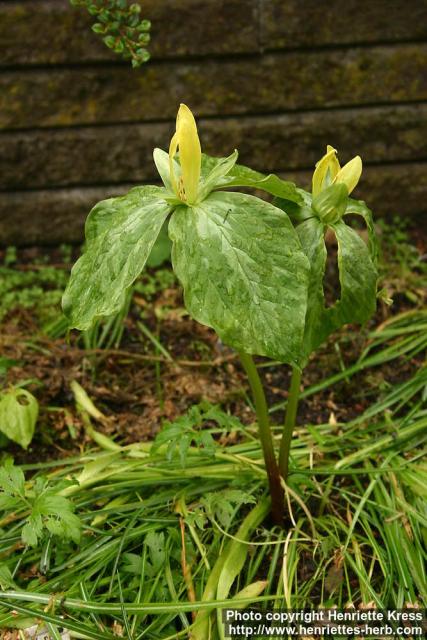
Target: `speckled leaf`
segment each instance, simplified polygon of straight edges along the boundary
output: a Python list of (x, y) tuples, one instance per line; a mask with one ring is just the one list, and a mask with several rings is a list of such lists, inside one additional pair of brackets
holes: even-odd
[(378, 274), (371, 257), (369, 249), (360, 236), (350, 227), (341, 221), (331, 226), (338, 240), (338, 263), (341, 291), (340, 298), (334, 306), (326, 310), (323, 322), (331, 326), (331, 331), (347, 323), (365, 323), (376, 310), (376, 294)]
[(363, 201), (354, 200), (349, 198), (345, 214), (356, 214), (363, 217), (367, 228), (369, 244), (369, 248), (372, 260), (375, 265), (377, 264), (378, 254), (379, 253), (378, 240), (375, 231), (372, 212)]
[(323, 283), (327, 254), (324, 238), (324, 226), (318, 218), (313, 217), (298, 225), (297, 230), (303, 249), (307, 256), (310, 262), (310, 274), (308, 292), (308, 296), (303, 351), (306, 360), (311, 353), (327, 336), (323, 334), (322, 320), (325, 308), (323, 287)]
[[(212, 190), (230, 187), (246, 187), (263, 190), (277, 197), (302, 206), (304, 202), (301, 191), (294, 183), (283, 180), (273, 174), (266, 175), (236, 163), (238, 152), (234, 151), (229, 157), (213, 157), (206, 154), (202, 154), (200, 195), (203, 200)], [(154, 160), (159, 173), (168, 192), (172, 190), (170, 178), (169, 157), (165, 151), (157, 148), (154, 152)], [(174, 159), (175, 171), (179, 176), (181, 170), (179, 164)]]
[(298, 224), (303, 221), (313, 217), (314, 213), (312, 209), (312, 194), (298, 187), (296, 189), (297, 193), (300, 198), (300, 202), (299, 203), (279, 197), (274, 197), (273, 204), (282, 210), (286, 212), (289, 217), (294, 224)]
[(184, 288), (185, 302), (190, 314), (201, 323), (213, 327), (223, 341), (238, 350), (266, 356), (297, 365), (300, 361), (306, 308), (309, 263), (302, 249), (297, 235), (287, 216), (272, 205), (252, 196), (236, 193), (214, 192), (196, 208), (178, 207), (170, 220), (169, 233), (173, 243), (172, 260), (174, 268)]
[(68, 285), (63, 296), (63, 308), (71, 326), (83, 330), (89, 328), (97, 317), (110, 315), (120, 310), (123, 300), (123, 292), (132, 284), (143, 268), (170, 209), (166, 202), (158, 196), (164, 190), (153, 191), (153, 187), (141, 187), (132, 190), (125, 196), (105, 201), (92, 218), (89, 228), (89, 240), (85, 252), (73, 267)]
[(311, 263), (306, 324), (304, 338), (304, 352), (305, 360), (335, 330), (348, 323), (365, 323), (374, 312), (376, 307), (376, 293), (377, 271), (371, 258), (369, 248), (355, 231), (341, 221), (331, 226), (336, 235), (338, 243), (338, 266), (341, 290), (339, 298), (335, 304), (330, 307), (325, 306), (323, 283), (327, 253), (324, 238), (324, 226), (316, 217), (299, 224), (297, 230), (303, 248)]
[(265, 191), (276, 197), (294, 202), (298, 204), (302, 204), (302, 198), (295, 184), (281, 179), (277, 176), (273, 174), (265, 175), (242, 165), (236, 165), (225, 178), (227, 187), (249, 187)]
[[(283, 180), (273, 174), (266, 175), (251, 169), (243, 165), (234, 164), (226, 174), (218, 177), (215, 188), (241, 187), (246, 187), (263, 190), (277, 197), (299, 204), (303, 203), (302, 197), (294, 183)], [(227, 158), (217, 158), (202, 154), (202, 178), (206, 178), (213, 171), (218, 164), (223, 165), (228, 160), (235, 156), (233, 154)]]
[(136, 187), (132, 189), (124, 196), (111, 198), (98, 202), (92, 209), (88, 215), (85, 225), (85, 236), (87, 245), (111, 227), (113, 218), (128, 206), (131, 206), (140, 199), (149, 197), (150, 195), (154, 198), (161, 198), (165, 190), (157, 186), (144, 186), (142, 187)]
[(227, 175), (232, 171), (236, 164), (238, 156), (237, 149), (230, 156), (223, 158), (215, 158), (210, 171), (206, 171), (208, 165), (204, 165), (202, 175), (202, 185), (200, 195), (200, 199), (202, 200), (213, 190), (219, 185), (228, 180)]
[(158, 267), (168, 260), (170, 260), (171, 250), (171, 242), (168, 233), (168, 220), (166, 220), (163, 225), (149, 256), (146, 263), (147, 267), (154, 268)]

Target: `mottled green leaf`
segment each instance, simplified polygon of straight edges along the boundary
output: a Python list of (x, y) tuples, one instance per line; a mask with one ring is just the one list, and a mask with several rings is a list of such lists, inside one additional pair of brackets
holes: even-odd
[(289, 217), (294, 224), (298, 224), (307, 219), (311, 218), (315, 215), (312, 209), (312, 198), (311, 194), (297, 186), (296, 190), (300, 199), (299, 203), (279, 197), (274, 197), (273, 204), (282, 210), (286, 212)]
[[(229, 168), (227, 172), (217, 176), (216, 183), (213, 188), (246, 187), (263, 190), (277, 197), (302, 205), (303, 201), (300, 191), (292, 182), (286, 181), (273, 174), (266, 175), (251, 169), (243, 165), (235, 164), (233, 161), (233, 165)], [(227, 158), (218, 158), (202, 154), (202, 169), (201, 171), (202, 179), (206, 180), (211, 175), (218, 165), (223, 166), (229, 161), (235, 157), (233, 154)]]
[(163, 225), (155, 243), (148, 258), (146, 263), (148, 267), (158, 267), (168, 260), (170, 259), (171, 251), (171, 242), (168, 233), (168, 222), (166, 221)]
[(88, 245), (111, 227), (114, 217), (120, 214), (124, 208), (133, 206), (141, 198), (147, 198), (151, 195), (155, 199), (161, 199), (164, 191), (161, 187), (153, 186), (146, 186), (142, 187), (136, 187), (132, 189), (124, 196), (111, 198), (98, 202), (89, 213), (85, 223), (85, 234), (86, 244)]
[(334, 306), (326, 310), (324, 323), (331, 326), (331, 331), (347, 323), (365, 323), (376, 310), (376, 295), (378, 274), (371, 257), (369, 249), (360, 236), (350, 227), (341, 221), (332, 226), (338, 240), (338, 263), (341, 291), (340, 298)]
[(266, 175), (251, 169), (242, 165), (236, 165), (223, 179), (226, 187), (248, 187), (265, 191), (276, 197), (294, 202), (298, 204), (302, 204), (302, 199), (298, 189), (294, 183), (280, 179), (279, 177), (273, 174)]
[(336, 234), (338, 245), (338, 263), (340, 290), (337, 301), (331, 307), (326, 307), (324, 298), (323, 285), (327, 253), (324, 237), (325, 226), (317, 219), (313, 218), (299, 225), (297, 229), (302, 245), (311, 265), (306, 323), (304, 338), (304, 351), (305, 359), (333, 332), (347, 323), (365, 323), (376, 310), (376, 295), (377, 273), (370, 249), (356, 232), (341, 221), (331, 227)]
[(351, 199), (348, 199), (347, 209), (346, 207), (345, 215), (350, 214), (357, 214), (363, 218), (367, 227), (369, 246), (371, 257), (375, 265), (377, 264), (379, 250), (377, 237), (375, 231), (372, 212), (367, 206), (365, 202)]
[(216, 162), (212, 164), (210, 171), (206, 172), (206, 166), (203, 168), (205, 169), (202, 175), (202, 184), (200, 194), (200, 199), (202, 200), (213, 190), (224, 181), (227, 182), (227, 176), (233, 169), (235, 167), (238, 156), (237, 149), (231, 155), (225, 158), (215, 158)]
[[(203, 200), (211, 191), (228, 182), (223, 180), (225, 175), (229, 173), (236, 163), (238, 156), (237, 149), (230, 156), (217, 158), (202, 154), (201, 175), (201, 179), (199, 187), (199, 199)], [(174, 196), (170, 174), (170, 161), (169, 154), (162, 149), (156, 148), (153, 154), (155, 164), (164, 185), (170, 195)], [(178, 160), (175, 157), (173, 161), (175, 176), (181, 176), (181, 168)]]
[(303, 249), (309, 259), (310, 265), (310, 273), (307, 304), (307, 308), (304, 337), (304, 344), (303, 348), (305, 359), (307, 359), (313, 350), (322, 343), (326, 336), (322, 332), (322, 320), (325, 308), (323, 284), (327, 254), (324, 238), (324, 233), (325, 227), (318, 218), (311, 218), (298, 225), (297, 230)]
[[(89, 214), (85, 224), (86, 249), (91, 242), (98, 237), (111, 226), (113, 217), (120, 208), (120, 203), (116, 202), (121, 198), (110, 198), (95, 205)], [(170, 257), (170, 248), (171, 246), (167, 231), (167, 223), (165, 222), (153, 247), (150, 255), (147, 261), (147, 266), (154, 267), (158, 266)], [(164, 190), (156, 186), (143, 186), (145, 196), (152, 192), (154, 197), (158, 196), (160, 199), (164, 194)], [(140, 187), (137, 187), (128, 193), (139, 192)]]
[[(200, 196), (201, 201), (213, 190), (231, 187), (245, 187), (262, 190), (275, 196), (300, 205), (304, 205), (304, 199), (300, 191), (294, 183), (283, 180), (273, 174), (264, 175), (245, 166), (236, 164), (238, 153), (236, 149), (229, 157), (213, 157), (202, 153)], [(157, 169), (169, 194), (167, 201), (171, 201), (172, 187), (170, 178), (169, 155), (163, 150), (156, 148), (153, 155)], [(181, 171), (179, 163), (174, 159), (175, 174), (180, 175)]]
[(31, 393), (24, 389), (20, 388), (14, 388), (0, 396), (0, 431), (10, 439), (26, 449), (32, 440), (38, 415), (38, 403), (35, 397)]
[(213, 192), (199, 205), (191, 208), (182, 206), (176, 209), (169, 223), (169, 233), (173, 243), (172, 258), (174, 269), (183, 285), (186, 306), (192, 316), (201, 323), (213, 327), (223, 341), (238, 350), (266, 356), (297, 365), (300, 361), (305, 318), (309, 263), (302, 249), (297, 235), (287, 216), (275, 207), (255, 197), (238, 193)]
[(324, 225), (317, 219), (313, 218), (302, 223), (297, 228), (301, 243), (311, 265), (306, 322), (304, 338), (304, 353), (305, 359), (335, 330), (348, 323), (365, 323), (376, 309), (376, 294), (377, 272), (371, 257), (369, 248), (357, 233), (341, 221), (331, 226), (336, 235), (338, 244), (338, 263), (340, 286), (340, 293), (336, 302), (331, 307), (326, 307), (324, 298), (323, 285), (327, 252), (324, 240)]
[(63, 297), (63, 308), (71, 326), (80, 329), (89, 329), (96, 317), (112, 315), (121, 308), (124, 291), (131, 285), (142, 270), (163, 224), (170, 211), (169, 205), (160, 197), (165, 191), (151, 187), (141, 187), (132, 190), (125, 196), (100, 203), (88, 226), (89, 232), (89, 241), (85, 252), (73, 267), (69, 283)]
[(222, 164), (226, 159), (226, 157), (216, 157), (208, 155), (209, 154), (202, 153), (201, 158), (201, 176), (202, 180), (205, 180), (209, 174), (213, 171), (218, 164)]

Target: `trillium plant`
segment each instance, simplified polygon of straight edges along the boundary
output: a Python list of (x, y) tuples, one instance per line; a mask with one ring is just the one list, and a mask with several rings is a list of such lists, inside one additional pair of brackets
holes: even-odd
[[(183, 288), (185, 307), (195, 320), (214, 329), (222, 342), (238, 351), (252, 390), (272, 502), (272, 514), (276, 522), (283, 522), (284, 507), (283, 490), (288, 478), (290, 445), (296, 417), (302, 370), (311, 354), (334, 330), (347, 323), (364, 323), (375, 310), (377, 281), (376, 258), (377, 251), (371, 213), (364, 203), (348, 198), (361, 176), (362, 160), (357, 156), (341, 169), (335, 149), (329, 147), (314, 171), (311, 194), (274, 175), (265, 175), (238, 164), (236, 151), (226, 158), (215, 158), (202, 154), (195, 120), (189, 108), (182, 104), (179, 109), (176, 126), (168, 152), (154, 149), (154, 160), (164, 186), (143, 186), (132, 189), (127, 195), (102, 201), (91, 210), (85, 225), (86, 244), (84, 252), (73, 268), (63, 299), (63, 307), (71, 327), (88, 330), (97, 318), (115, 313), (122, 307), (127, 291), (143, 269), (162, 227), (166, 225), (172, 244), (172, 266)], [(275, 452), (264, 391), (252, 355), (265, 356), (292, 366), (292, 376), (279, 455)], [(335, 234), (338, 245), (338, 265), (341, 290), (339, 299), (331, 307), (325, 304), (323, 284), (327, 254), (325, 235), (328, 228)], [(369, 237), (367, 244), (346, 221), (347, 213), (364, 217)], [(226, 191), (230, 187), (262, 190), (274, 196), (274, 204), (236, 190)]]

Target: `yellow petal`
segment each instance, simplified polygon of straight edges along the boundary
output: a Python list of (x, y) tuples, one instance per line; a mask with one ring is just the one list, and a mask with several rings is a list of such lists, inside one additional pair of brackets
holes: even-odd
[[(182, 200), (190, 204), (194, 203), (197, 198), (201, 167), (201, 149), (195, 120), (193, 115), (189, 108), (185, 105), (181, 104), (178, 112), (176, 126), (176, 132), (171, 141), (169, 151), (169, 155), (171, 179), (174, 190), (177, 196)], [(173, 165), (173, 159), (179, 147), (180, 156), (181, 178), (175, 176)]]
[(317, 162), (315, 170), (313, 174), (312, 183), (312, 192), (313, 196), (317, 195), (325, 188), (331, 184), (340, 169), (339, 162), (336, 155), (336, 151), (332, 146), (328, 145), (326, 154)]
[(341, 183), (346, 184), (349, 195), (354, 189), (358, 183), (362, 172), (362, 161), (360, 156), (356, 156), (350, 161), (339, 171), (335, 177), (334, 182), (337, 183)]

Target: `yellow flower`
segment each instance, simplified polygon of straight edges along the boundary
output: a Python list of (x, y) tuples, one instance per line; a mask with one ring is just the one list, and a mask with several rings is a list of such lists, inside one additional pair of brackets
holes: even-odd
[[(187, 204), (194, 204), (197, 199), (201, 168), (201, 148), (195, 120), (193, 114), (185, 104), (181, 104), (178, 113), (176, 123), (176, 131), (171, 140), (169, 150), (169, 157), (170, 175), (173, 189), (176, 195), (179, 199)], [(174, 158), (179, 148), (179, 155), (181, 172), (179, 176), (175, 175), (176, 164), (174, 162)]]
[(332, 146), (328, 145), (326, 153), (316, 165), (312, 180), (312, 195), (316, 196), (327, 187), (333, 184), (341, 183), (346, 185), (349, 194), (353, 191), (359, 181), (362, 171), (362, 161), (360, 156), (356, 156), (341, 168), (336, 155), (337, 151)]

